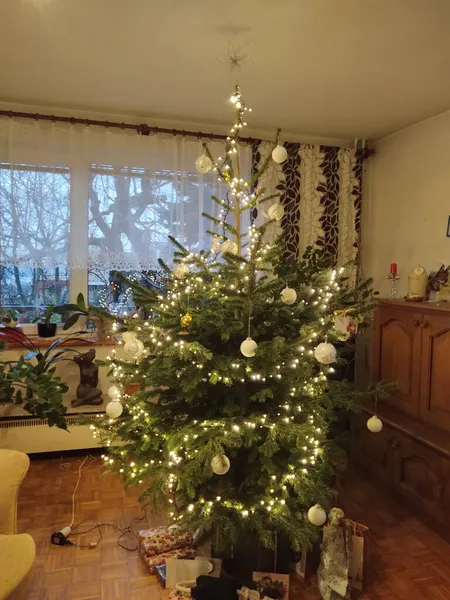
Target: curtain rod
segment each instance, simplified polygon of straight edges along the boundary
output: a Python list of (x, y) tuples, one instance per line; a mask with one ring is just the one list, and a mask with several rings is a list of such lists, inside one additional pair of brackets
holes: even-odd
[[(112, 121), (85, 119), (77, 117), (68, 117), (36, 113), (21, 112), (4, 110), (0, 110), (0, 116), (4, 116), (12, 118), (22, 118), (65, 123), (76, 124), (90, 125), (108, 128), (119, 128), (123, 130), (127, 129), (136, 131), (140, 135), (147, 136), (154, 132), (156, 134), (161, 133), (175, 135), (180, 135), (188, 137), (205, 138), (212, 140), (226, 140), (227, 136), (220, 134), (197, 132), (186, 130), (173, 129), (150, 126), (146, 124), (136, 124)], [(240, 142), (251, 144), (262, 141), (260, 139), (247, 137), (245, 138), (240, 138)]]

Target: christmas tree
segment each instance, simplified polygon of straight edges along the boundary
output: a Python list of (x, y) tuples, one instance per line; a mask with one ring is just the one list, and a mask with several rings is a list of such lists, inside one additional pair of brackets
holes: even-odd
[[(114, 351), (108, 362), (114, 385), (108, 392), (113, 399), (107, 407), (108, 416), (95, 420), (91, 427), (107, 448), (104, 459), (107, 466), (121, 475), (127, 484), (141, 485), (145, 497), (159, 510), (166, 510), (172, 522), (202, 534), (217, 529), (223, 545), (235, 543), (243, 533), (253, 532), (265, 546), (273, 546), (275, 532), (288, 535), (292, 549), (299, 549), (316, 537), (317, 528), (324, 520), (322, 509), (314, 505), (330, 506), (337, 452), (329, 431), (338, 409), (352, 410), (357, 396), (352, 384), (335, 376), (347, 348), (346, 335), (333, 329), (337, 310), (363, 320), (371, 310), (370, 282), (349, 286), (348, 272), (328, 264), (311, 248), (299, 263), (287, 264), (283, 261), (284, 236), (270, 247), (265, 241), (266, 227), (283, 217), (283, 207), (258, 184), (271, 159), (282, 163), (287, 151), (275, 141), (272, 152), (248, 181), (241, 174), (239, 139), (248, 109), (237, 86), (231, 100), (235, 110), (235, 121), (226, 140), (226, 158), (215, 160), (207, 147), (195, 165), (200, 172), (212, 167), (228, 190), (224, 198), (212, 197), (222, 210), (220, 218), (204, 215), (211, 223), (211, 250), (192, 253), (172, 238), (175, 249), (173, 268), (162, 262), (162, 289), (143, 287), (132, 281), (136, 304), (146, 310), (146, 317), (115, 318), (114, 330), (123, 337), (128, 360), (120, 360)], [(264, 224), (254, 223), (255, 208), (265, 215), (264, 204), (271, 201)], [(131, 382), (139, 384), (138, 390), (129, 397), (124, 392)]]

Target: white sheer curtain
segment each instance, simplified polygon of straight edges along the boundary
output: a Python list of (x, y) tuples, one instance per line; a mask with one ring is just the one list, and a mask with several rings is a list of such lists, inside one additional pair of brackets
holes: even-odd
[[(211, 195), (223, 196), (226, 192), (212, 172), (202, 176), (195, 170), (194, 161), (203, 151), (202, 140), (190, 137), (162, 135), (139, 136), (134, 131), (0, 117), (0, 266), (2, 270), (2, 304), (14, 303), (14, 295), (20, 295), (21, 286), (23, 299), (18, 304), (25, 302), (24, 288), (32, 290), (28, 295), (40, 296), (37, 280), (45, 275), (54, 292), (70, 279), (71, 295), (79, 291), (86, 293), (88, 273), (98, 278), (112, 270), (135, 271), (158, 269), (157, 259), (161, 258), (170, 263), (174, 247), (168, 239), (169, 234), (194, 251), (209, 247), (210, 241), (205, 232), (212, 224), (201, 216), (203, 211), (217, 216), (218, 207), (211, 199)], [(224, 155), (224, 144), (215, 141), (208, 144), (214, 156)], [(243, 145), (242, 153), (248, 174), (251, 162), (251, 149)]]

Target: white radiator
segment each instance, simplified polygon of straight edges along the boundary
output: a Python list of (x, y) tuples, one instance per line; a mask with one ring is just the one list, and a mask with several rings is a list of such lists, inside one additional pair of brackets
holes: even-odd
[(54, 452), (72, 450), (95, 448), (99, 447), (98, 439), (94, 439), (92, 432), (88, 426), (72, 426), (77, 419), (77, 416), (67, 416), (68, 431), (62, 430), (54, 426), (49, 428), (46, 420), (22, 418), (7, 420), (0, 420), (0, 448), (5, 448), (18, 450), (28, 453)]

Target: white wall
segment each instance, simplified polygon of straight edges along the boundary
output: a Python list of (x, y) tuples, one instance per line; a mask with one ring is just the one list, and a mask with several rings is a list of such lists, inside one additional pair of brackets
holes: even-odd
[(376, 154), (368, 161), (365, 184), (362, 225), (362, 256), (364, 275), (375, 277), (375, 286), (383, 297), (389, 296), (389, 283), (385, 279), (391, 262), (398, 262), (400, 279), (398, 291), (403, 295), (408, 291), (408, 275), (412, 268), (420, 264), (429, 272), (437, 268), (443, 263), (450, 264), (450, 238), (446, 237), (447, 222), (450, 214), (450, 110), (403, 130), (379, 141), (376, 146)]

